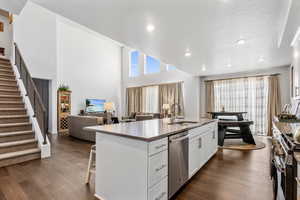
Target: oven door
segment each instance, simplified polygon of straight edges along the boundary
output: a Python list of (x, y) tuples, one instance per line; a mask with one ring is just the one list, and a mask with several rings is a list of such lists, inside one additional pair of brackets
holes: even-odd
[(278, 141), (273, 141), (273, 145), (271, 150), (270, 163), (270, 173), (273, 185), (273, 200), (286, 200), (284, 196), (285, 190), (285, 168), (284, 159), (282, 156), (282, 154), (278, 156), (278, 152), (282, 151), (281, 150), (276, 148), (280, 148), (280, 147), (277, 142)]
[(276, 158), (274, 158), (271, 163), (271, 176), (273, 184), (273, 199), (276, 200), (286, 200), (284, 196), (285, 182), (285, 177), (284, 168), (280, 164)]
[(297, 193), (297, 199), (300, 199), (300, 163), (297, 163), (297, 170), (296, 171), (297, 175), (295, 175), (295, 180), (297, 187), (296, 185), (297, 190), (296, 195)]

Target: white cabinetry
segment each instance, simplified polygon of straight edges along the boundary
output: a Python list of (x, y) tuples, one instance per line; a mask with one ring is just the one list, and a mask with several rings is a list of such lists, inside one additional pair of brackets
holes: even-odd
[[(150, 142), (98, 132), (96, 135), (96, 175), (95, 196), (104, 200), (168, 200), (168, 194), (168, 137)], [(189, 130), (189, 177), (195, 174), (209, 159), (217, 151), (217, 132), (216, 132), (217, 123), (213, 122), (198, 128)]]
[(218, 147), (217, 142), (217, 125), (215, 122), (198, 128), (192, 129), (188, 132), (190, 133), (189, 140), (189, 177), (191, 178), (216, 152)]
[(149, 156), (148, 173), (148, 186), (151, 187), (158, 183), (160, 181), (168, 175), (168, 151), (166, 150), (162, 152), (161, 152), (150, 157)]
[(148, 200), (167, 200), (168, 198), (168, 179), (167, 177), (165, 178), (159, 183), (150, 189), (148, 195)]
[(217, 123), (212, 123), (215, 125), (211, 127), (211, 130), (210, 135), (208, 140), (210, 145), (209, 144), (208, 153), (208, 160), (217, 152), (218, 148), (218, 128)]
[(151, 142), (142, 141), (128, 138), (111, 135), (107, 134), (97, 133), (96, 138), (96, 191), (95, 196), (104, 200), (168, 200), (168, 137)]
[(148, 183), (148, 200), (167, 200), (168, 198), (168, 138), (165, 138), (160, 140), (154, 141), (148, 144), (148, 177), (147, 175)]

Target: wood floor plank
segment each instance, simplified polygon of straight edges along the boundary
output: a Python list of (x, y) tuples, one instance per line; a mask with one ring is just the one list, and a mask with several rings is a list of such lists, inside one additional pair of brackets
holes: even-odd
[(0, 200), (7, 200), (1, 190), (0, 191)]
[(8, 200), (30, 200), (18, 183), (14, 181), (8, 177), (4, 177), (0, 178), (0, 189), (2, 192), (4, 197)]
[(33, 199), (37, 197), (39, 197), (41, 199), (48, 199), (47, 195), (42, 187), (43, 186), (38, 185), (38, 182), (36, 182), (33, 180), (27, 180), (22, 182), (21, 181), (20, 185), (22, 188), (24, 192), (25, 192), (29, 199)]
[(260, 140), (264, 141), (268, 146), (262, 150), (248, 151), (220, 150), (192, 179), (180, 192), (174, 199), (179, 200), (242, 200), (272, 200), (272, 188), (271, 181), (269, 177), (269, 160), (270, 142), (265, 138), (260, 137)]
[(5, 168), (0, 168), (0, 178), (4, 176), (9, 176), (8, 170)]

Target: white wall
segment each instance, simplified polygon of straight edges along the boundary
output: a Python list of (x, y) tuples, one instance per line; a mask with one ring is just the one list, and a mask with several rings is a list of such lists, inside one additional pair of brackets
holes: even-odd
[[(125, 92), (127, 87), (142, 86), (156, 84), (170, 83), (182, 81), (184, 82), (183, 86), (183, 90), (185, 111), (185, 117), (191, 119), (198, 119), (200, 115), (199, 114), (199, 100), (200, 84), (200, 80), (198, 76), (193, 76), (189, 74), (179, 70), (167, 71), (165, 69), (166, 64), (162, 64), (160, 73), (149, 74), (145, 75), (143, 73), (143, 55), (140, 51), (140, 76), (136, 77), (129, 77), (129, 73), (130, 53), (131, 49), (127, 48), (123, 48), (122, 55), (123, 59), (122, 74), (122, 95), (123, 99), (122, 100), (124, 106), (125, 104)], [(123, 109), (124, 113), (126, 110), (124, 107)]]
[(9, 23), (9, 21), (7, 17), (0, 15), (0, 21), (3, 22), (4, 26), (4, 31), (2, 32), (0, 32), (0, 47), (6, 48), (5, 49), (5, 54), (4, 58), (8, 58), (9, 59), (11, 58), (11, 54), (12, 34), (12, 27)]
[(121, 47), (117, 44), (96, 33), (89, 30), (64, 18), (58, 18), (57, 26), (58, 46), (58, 79), (60, 84), (63, 83), (69, 85), (72, 92), (72, 114), (79, 114), (80, 110), (85, 108), (85, 99), (89, 98), (106, 99), (107, 101), (114, 102), (118, 112), (121, 104)]
[(57, 129), (57, 110), (56, 106), (57, 92), (56, 94), (57, 86), (57, 47), (56, 40), (57, 42), (56, 29), (56, 15), (44, 8), (32, 2), (28, 1), (19, 16), (14, 16), (14, 40), (18, 45), (27, 66), (32, 76), (36, 78), (45, 79), (50, 80), (50, 86), (49, 105), (51, 106), (49, 112), (49, 131), (52, 133), (56, 133)]
[(18, 45), (24, 58), (28, 68), (33, 77), (50, 80), (51, 88), (50, 86), (51, 93), (49, 102), (51, 106), (49, 115), (50, 121), (49, 132), (56, 133), (57, 129), (57, 89), (60, 83), (64, 83), (69, 84), (72, 94), (72, 114), (78, 114), (80, 109), (84, 109), (85, 98), (102, 98), (116, 103), (117, 110), (120, 106), (121, 68), (121, 48), (119, 44), (100, 35), (76, 23), (70, 21), (32, 2), (28, 1), (20, 15), (15, 17), (14, 30), (14, 40)]
[(263, 70), (248, 71), (248, 72), (230, 74), (213, 76), (200, 77), (201, 81), (200, 96), (201, 107), (200, 108), (200, 112), (203, 113), (205, 112), (205, 86), (204, 81), (207, 80), (212, 80), (228, 78), (240, 77), (256, 75), (265, 75), (277, 73), (280, 73), (280, 83), (281, 97), (282, 105), (290, 103), (290, 71), (289, 66), (284, 66), (282, 67), (276, 67)]
[[(293, 54), (292, 65), (294, 68), (294, 76), (293, 78), (294, 82), (294, 86), (293, 90), (295, 95), (296, 96), (297, 90), (299, 91), (300, 85), (300, 28), (295, 36), (293, 43), (292, 42), (293, 48)], [(298, 99), (300, 97), (296, 97)]]
[(30, 69), (32, 76), (45, 79), (51, 79), (55, 78), (57, 73), (56, 68), (56, 60), (57, 62), (56, 53), (56, 15), (48, 10), (29, 1), (28, 2), (18, 17), (15, 17), (14, 28), (14, 38), (20, 49), (21, 50), (26, 63)]

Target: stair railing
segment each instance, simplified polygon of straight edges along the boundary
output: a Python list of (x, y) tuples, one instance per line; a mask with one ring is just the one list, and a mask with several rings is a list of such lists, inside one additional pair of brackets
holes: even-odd
[(17, 67), (19, 71), (20, 77), (22, 80), (26, 90), (26, 95), (29, 99), (34, 111), (34, 117), (36, 118), (40, 128), (43, 135), (44, 140), (43, 144), (47, 144), (47, 125), (46, 127), (47, 121), (47, 112), (39, 93), (33, 80), (26, 65), (18, 47), (19, 46), (15, 43), (14, 42), (15, 48), (15, 64)]

